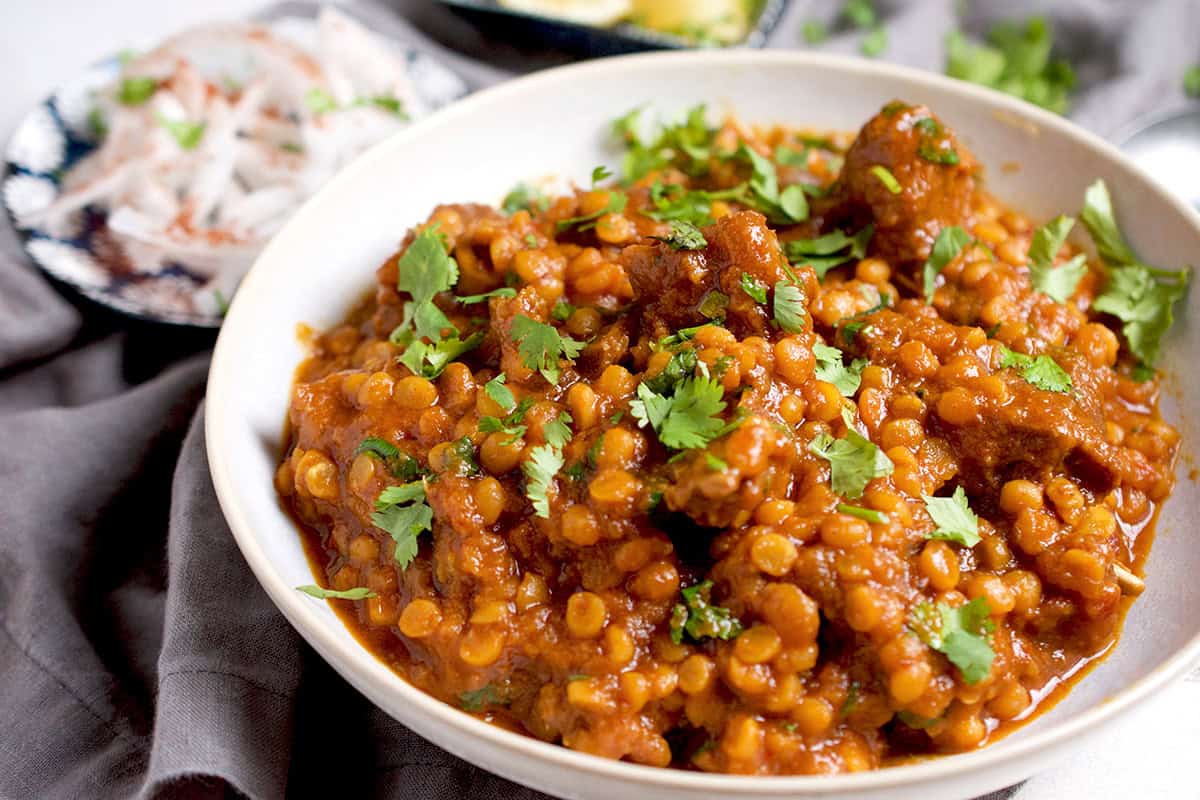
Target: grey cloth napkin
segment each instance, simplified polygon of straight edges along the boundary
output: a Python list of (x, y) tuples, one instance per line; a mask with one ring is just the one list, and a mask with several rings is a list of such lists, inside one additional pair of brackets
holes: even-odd
[[(57, 798), (342, 796), (530, 800), (544, 796), (511, 784), (443, 752), (381, 713), (334, 674), (295, 634), (260, 590), (237, 550), (213, 495), (204, 448), (202, 400), (211, 334), (146, 326), (61, 296), (27, 263), (8, 224), (0, 229), (0, 659), (0, 798)], [(1199, 59), (1200, 10), (1189, 0), (1125, 3), (1079, 0), (1057, 4), (1052, 17), (1085, 82), (1074, 118), (1105, 135), (1141, 114), (1182, 102), (1181, 79), (1185, 65)], [(568, 54), (524, 52), (496, 42), (434, 4), (400, 0), (389, 7), (353, 5), (377, 30), (433, 52), (478, 88), (522, 72), (572, 59)], [(941, 68), (941, 38), (954, 21), (954, 0), (881, 3), (891, 43), (883, 57), (931, 69)], [(801, 47), (800, 26), (805, 18), (833, 19), (841, 2), (794, 2), (772, 38), (771, 47)], [(1005, 2), (967, 13), (967, 29), (981, 31), (995, 16), (1023, 16), (1032, 4)], [(853, 53), (860, 33), (838, 34), (823, 47)], [(293, 3), (266, 13), (312, 11)]]

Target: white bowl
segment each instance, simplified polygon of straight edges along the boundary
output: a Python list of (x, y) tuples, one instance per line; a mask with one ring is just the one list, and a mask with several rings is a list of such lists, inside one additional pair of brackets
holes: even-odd
[[(584, 63), (538, 74), (477, 94), (410, 127), (362, 156), (319, 192), (269, 245), (243, 283), (220, 334), (210, 372), (206, 410), (208, 455), (219, 500), (248, 564), (287, 619), (337, 671), (381, 708), (426, 738), (475, 764), (520, 783), (569, 798), (730, 798), (806, 796), (960, 798), (1021, 781), (1105, 729), (1200, 658), (1200, 552), (1186, 516), (1200, 501), (1194, 481), (1182, 479), (1160, 518), (1157, 541), (1147, 567), (1147, 592), (1133, 605), (1120, 646), (1056, 708), (1008, 738), (981, 751), (868, 773), (828, 777), (741, 777), (652, 768), (593, 757), (490, 726), (412, 687), (359, 645), (327, 605), (292, 588), (314, 581), (296, 530), (277, 502), (272, 482), (294, 369), (304, 354), (295, 332), (300, 321), (322, 328), (335, 324), (373, 281), (375, 267), (394, 250), (407, 227), (424, 220), (437, 202), (496, 202), (516, 182), (549, 174), (585, 181), (594, 165), (616, 161), (608, 139), (609, 121), (638, 104), (673, 113), (704, 101), (717, 113), (735, 112), (743, 121), (853, 130), (894, 97), (930, 105), (988, 168), (988, 186), (1001, 200), (1042, 219), (1079, 210), (1086, 185), (1101, 176), (1111, 188), (1121, 225), (1134, 246), (1151, 263), (1177, 268), (1200, 254), (1200, 216), (1158, 188), (1109, 145), (1059, 118), (1006, 96), (931, 74), (875, 62), (810, 53), (733, 52), (642, 55)], [(1163, 415), (1183, 429), (1185, 466), (1196, 449), (1200, 394), (1169, 380)], [(1195, 364), (1200, 353), (1195, 296), (1170, 337), (1165, 366)]]

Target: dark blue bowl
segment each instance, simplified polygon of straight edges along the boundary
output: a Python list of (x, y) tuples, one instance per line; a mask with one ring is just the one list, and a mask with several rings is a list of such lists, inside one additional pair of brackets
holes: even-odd
[[(443, 4), (485, 30), (490, 38), (503, 39), (518, 45), (568, 51), (588, 56), (604, 56), (665, 49), (687, 49), (704, 47), (679, 36), (655, 31), (624, 22), (608, 29), (578, 24), (547, 16), (531, 14), (504, 8), (494, 0), (438, 0)], [(765, 0), (753, 26), (744, 40), (728, 45), (734, 47), (762, 47), (771, 31), (780, 20), (788, 0)]]

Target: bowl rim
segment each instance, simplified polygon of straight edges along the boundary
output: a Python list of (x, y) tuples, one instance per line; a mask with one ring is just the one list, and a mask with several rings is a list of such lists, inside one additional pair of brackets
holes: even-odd
[(1075, 718), (978, 750), (859, 773), (835, 775), (746, 776), (685, 771), (611, 760), (576, 751), (491, 725), (419, 690), (352, 638), (335, 635), (310, 599), (291, 589), (267, 558), (231, 474), (231, 459), (221, 444), (234, 436), (236, 394), (226, 377), (239, 349), (235, 336), (265, 280), (261, 265), (275, 260), (290, 232), (320, 223), (314, 210), (325, 195), (333, 194), (428, 130), (469, 116), (476, 110), (525, 92), (546, 90), (600, 73), (617, 80), (654, 67), (696, 63), (743, 67), (788, 65), (797, 69), (823, 69), (864, 76), (886, 76), (952, 94), (1052, 130), (1123, 171), (1167, 202), (1193, 228), (1200, 232), (1200, 213), (1162, 188), (1109, 142), (1059, 116), (1000, 92), (911, 67), (828, 53), (736, 49), (725, 51), (668, 51), (609, 57), (545, 70), (474, 93), (422, 119), (363, 153), (307, 201), (262, 252), (237, 291), (216, 344), (210, 368), (205, 408), (206, 448), (218, 500), (241, 552), (263, 588), (294, 628), (346, 678), (349, 673), (395, 694), (418, 715), (432, 717), (443, 727), (492, 747), (573, 772), (661, 790), (735, 792), (742, 795), (831, 794), (905, 787), (965, 774), (1001, 769), (1085, 734), (1118, 716), (1183, 675), (1200, 657), (1200, 633), (1149, 673)]

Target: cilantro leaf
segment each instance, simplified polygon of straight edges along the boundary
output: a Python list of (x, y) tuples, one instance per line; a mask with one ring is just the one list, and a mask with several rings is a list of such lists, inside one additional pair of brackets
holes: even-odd
[(1186, 95), (1193, 98), (1200, 97), (1200, 64), (1189, 66), (1185, 71), (1183, 78), (1183, 87)]
[(385, 487), (376, 500), (376, 510), (383, 511), (390, 506), (398, 505), (414, 501), (414, 500), (423, 501), (425, 497), (424, 485), (423, 481), (417, 480), (402, 485)]
[(594, 212), (561, 220), (556, 223), (556, 230), (561, 233), (574, 227), (581, 232), (594, 228), (600, 217), (609, 213), (620, 213), (624, 211), (628, 201), (626, 193), (611, 190), (608, 194), (608, 201), (606, 206)]
[(877, 23), (878, 15), (873, 0), (847, 0), (841, 11), (841, 15), (851, 26), (859, 28), (871, 28)]
[(707, 638), (714, 638), (727, 641), (735, 638), (744, 630), (740, 620), (727, 608), (711, 604), (711, 592), (714, 585), (712, 580), (707, 580), (680, 590), (684, 602), (675, 605), (669, 624), (671, 638), (674, 643), (681, 644), (685, 632), (694, 642)]
[(423, 474), (425, 470), (417, 459), (404, 453), (392, 443), (377, 437), (367, 437), (362, 440), (355, 450), (354, 454), (368, 453), (381, 459), (394, 476), (410, 482)]
[(547, 443), (561, 449), (572, 437), (572, 432), (569, 426), (574, 420), (568, 412), (562, 411), (555, 418), (543, 426), (543, 434)]
[(760, 304), (765, 304), (767, 301), (767, 286), (748, 273), (742, 272), (740, 280), (740, 285), (743, 291), (755, 301)]
[(613, 176), (613, 172), (605, 166), (601, 165), (594, 168), (591, 174), (591, 181), (593, 185)]
[(838, 503), (835, 509), (840, 513), (845, 514), (872, 523), (881, 524), (885, 524), (890, 520), (886, 513), (873, 509), (841, 503)]
[(1191, 272), (1186, 269), (1179, 271), (1159, 270), (1142, 263), (1126, 242), (1116, 222), (1108, 189), (1103, 180), (1096, 180), (1085, 193), (1085, 203), (1081, 218), (1104, 261), (1110, 268), (1107, 285), (1092, 305), (1095, 310), (1114, 315), (1124, 323), (1122, 329), (1129, 349), (1145, 368), (1153, 367), (1158, 358), (1163, 337), (1172, 324), (1174, 304), (1185, 295)]
[(1061, 215), (1048, 223), (1038, 228), (1034, 233), (1029, 250), (1029, 265), (1031, 281), (1034, 289), (1043, 293), (1059, 303), (1066, 303), (1075, 292), (1079, 282), (1087, 272), (1086, 255), (1080, 254), (1058, 267), (1054, 267), (1054, 261), (1074, 224), (1074, 219), (1068, 216)]
[(333, 590), (315, 585), (302, 585), (294, 588), (308, 595), (320, 599), (331, 599), (360, 600), (377, 596), (375, 592), (365, 587), (357, 587), (346, 590)]
[(902, 186), (891, 171), (887, 167), (878, 164), (871, 167), (870, 171), (885, 187), (891, 194), (899, 194), (902, 190)]
[[(526, 434), (527, 427), (522, 423), (528, 410), (534, 403), (533, 398), (524, 398), (511, 409), (503, 419), (492, 416), (482, 416), (479, 421), (479, 427), (482, 432), (489, 433), (499, 432), (508, 434), (510, 437), (504, 445), (510, 445)], [(508, 391), (504, 386), (498, 388)]]
[(979, 543), (981, 538), (978, 532), (978, 516), (970, 509), (964, 489), (960, 485), (950, 497), (935, 497), (926, 495), (922, 496), (928, 513), (936, 526), (936, 530), (926, 536), (930, 539), (941, 539), (955, 542), (966, 547), (972, 547)]
[(773, 309), (774, 319), (786, 333), (801, 333), (806, 328), (806, 312), (807, 302), (802, 287), (789, 280), (784, 280), (776, 283), (774, 288)]
[(123, 79), (118, 87), (117, 98), (120, 103), (129, 106), (136, 106), (141, 105), (148, 101), (158, 89), (158, 82), (154, 77), (131, 77)]
[(548, 490), (558, 471), (564, 466), (564, 459), (560, 449), (550, 444), (545, 444), (531, 449), (529, 459), (523, 462), (522, 469), (527, 478), (526, 493), (533, 506), (537, 516), (548, 519), (550, 515)]
[(652, 377), (644, 379), (643, 383), (653, 392), (665, 395), (671, 393), (682, 380), (694, 373), (699, 362), (697, 351), (693, 348), (682, 348), (673, 354), (663, 369)]
[(820, 380), (833, 384), (844, 397), (852, 397), (857, 391), (860, 385), (862, 371), (868, 363), (866, 359), (855, 359), (848, 367), (843, 364), (843, 352), (837, 348), (818, 342), (813, 345), (813, 352), (816, 359), (815, 376)]
[(641, 382), (636, 390), (638, 399), (631, 401), (630, 406), (631, 416), (638, 421), (640, 427), (648, 426), (657, 431), (661, 428), (663, 422), (670, 411), (672, 403), (672, 398), (659, 394), (646, 382)]
[(549, 384), (556, 385), (560, 375), (559, 360), (564, 359), (572, 363), (586, 345), (567, 336), (563, 336), (552, 326), (519, 314), (512, 320), (511, 331), (512, 339), (518, 343), (518, 351), (523, 364), (529, 369), (538, 371)]
[(539, 188), (523, 183), (519, 183), (506, 194), (501, 203), (501, 211), (510, 216), (520, 210), (527, 210), (531, 212), (545, 211), (549, 206), (550, 200)]
[(196, 148), (201, 140), (206, 129), (206, 123), (183, 120), (173, 120), (159, 114), (157, 118), (159, 122), (174, 138), (181, 149), (192, 150)]
[(729, 304), (729, 297), (720, 291), (715, 290), (711, 290), (704, 295), (699, 305), (698, 310), (703, 316), (711, 320), (718, 321), (723, 321), (726, 315), (726, 310)]
[(923, 266), (923, 288), (926, 304), (931, 304), (936, 286), (936, 278), (959, 254), (972, 240), (969, 234), (958, 226), (949, 226), (942, 229), (938, 234), (931, 249), (930, 255)]
[(952, 77), (991, 87), (1061, 114), (1067, 112), (1076, 79), (1074, 71), (1068, 61), (1051, 58), (1054, 41), (1053, 33), (1045, 17), (1035, 15), (1021, 24), (1002, 22), (991, 28), (988, 44), (970, 41), (959, 31), (951, 31), (945, 38), (946, 58), (945, 72)]
[(985, 597), (980, 597), (960, 607), (952, 607), (944, 603), (931, 604), (927, 602), (919, 603), (910, 614), (909, 627), (929, 647), (944, 654), (959, 670), (965, 682), (971, 686), (987, 676), (995, 656), (987, 637), (996, 627), (990, 616), (990, 607)]
[(451, 289), (458, 282), (459, 272), (457, 262), (447, 254), (445, 239), (438, 231), (438, 225), (434, 224), (421, 229), (397, 261), (398, 276), (397, 289), (410, 295), (414, 303), (419, 306), (431, 302), (437, 294)]
[(626, 149), (622, 162), (622, 179), (627, 185), (652, 172), (672, 165), (688, 175), (697, 176), (706, 173), (711, 155), (715, 130), (707, 125), (705, 105), (699, 105), (689, 109), (684, 120), (678, 123), (662, 126), (649, 119), (640, 108), (636, 108), (614, 122), (613, 131)]
[(851, 237), (841, 230), (836, 230), (814, 239), (800, 239), (788, 241), (782, 244), (785, 255), (792, 264), (799, 266), (808, 265), (816, 271), (819, 279), (823, 279), (826, 273), (831, 269), (849, 261), (855, 261), (864, 258), (874, 231), (874, 225), (867, 225)]
[(419, 340), (411, 341), (403, 354), (399, 357), (399, 361), (406, 366), (415, 374), (430, 379), (436, 378), (452, 362), (464, 354), (476, 348), (484, 339), (484, 332), (476, 332), (464, 340), (457, 336), (446, 337), (431, 345)]
[(743, 142), (735, 152), (735, 158), (748, 162), (751, 167), (751, 175), (747, 184), (749, 192), (737, 198), (742, 203), (764, 214), (772, 223), (787, 224), (804, 221), (810, 214), (803, 190), (798, 186), (788, 186), (781, 195), (775, 164)]
[(872, 58), (879, 56), (888, 48), (888, 37), (886, 28), (882, 26), (878, 26), (869, 31), (864, 37), (860, 44), (860, 52), (865, 56)]
[(486, 707), (493, 705), (507, 705), (509, 701), (504, 698), (494, 687), (489, 684), (477, 690), (466, 691), (459, 694), (459, 702), (462, 709), (469, 712), (480, 712)]
[(688, 222), (680, 220), (670, 220), (670, 235), (663, 237), (652, 237), (665, 243), (674, 250), (700, 250), (708, 246), (708, 242), (697, 227)]
[(663, 444), (674, 449), (689, 449), (703, 446), (713, 439), (725, 424), (718, 415), (727, 406), (723, 400), (724, 388), (717, 380), (700, 377), (692, 377), (684, 380), (677, 386), (668, 412), (656, 430)]
[(558, 300), (552, 310), (551, 316), (555, 321), (565, 322), (573, 315), (576, 309), (573, 305), (562, 300)]
[(484, 385), (485, 394), (497, 403), (505, 413), (510, 413), (516, 408), (517, 402), (511, 390), (505, 386), (506, 378), (505, 373), (501, 372)]
[(860, 498), (866, 486), (872, 479), (891, 474), (894, 468), (893, 462), (875, 445), (851, 427), (844, 438), (836, 439), (826, 433), (818, 435), (809, 445), (809, 451), (830, 463), (831, 487), (835, 493), (850, 499)]
[(490, 291), (476, 295), (460, 296), (455, 298), (460, 304), (473, 304), (485, 301), (493, 297), (511, 298), (516, 296), (517, 292), (513, 287), (501, 287)]
[(801, 31), (801, 35), (805, 42), (811, 45), (820, 43), (824, 41), (828, 38), (828, 31), (824, 23), (819, 20), (813, 19), (804, 20)]
[[(390, 534), (395, 544), (394, 558), (401, 569), (405, 569), (416, 556), (419, 548), (418, 537), (423, 532), (432, 529), (433, 511), (425, 501), (423, 487), (418, 498), (411, 496), (409, 504), (386, 504), (383, 492), (377, 501), (376, 510), (371, 515), (371, 520), (374, 525)], [(392, 496), (409, 496), (414, 491), (410, 489)], [(393, 487), (399, 489), (404, 487)]]
[(1057, 364), (1050, 356), (1043, 354), (1035, 357), (1015, 352), (1001, 345), (1001, 357), (1000, 368), (1005, 369), (1010, 367), (1020, 369), (1024, 380), (1039, 389), (1052, 392), (1069, 393), (1072, 389), (1072, 381), (1070, 375)]

